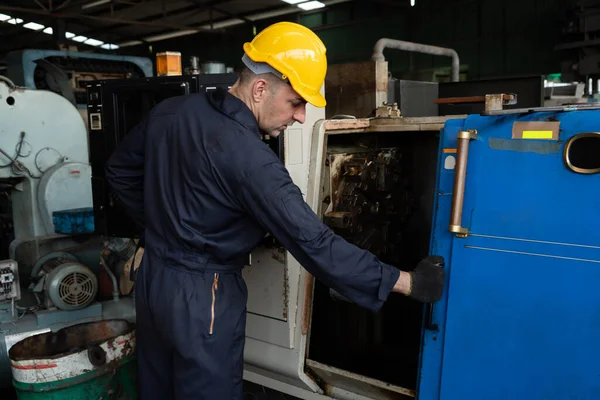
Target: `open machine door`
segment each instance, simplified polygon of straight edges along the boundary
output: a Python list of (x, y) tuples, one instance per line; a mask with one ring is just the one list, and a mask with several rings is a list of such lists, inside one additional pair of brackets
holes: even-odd
[[(249, 290), (245, 378), (303, 399), (369, 399), (388, 400), (411, 399), (415, 396), (422, 328), (423, 305), (402, 295), (392, 295), (379, 313), (372, 313), (355, 304), (337, 300), (322, 283), (314, 279), (287, 253), (279, 265), (264, 265), (279, 257), (262, 257), (258, 265), (256, 254), (252, 254), (252, 265), (244, 271)], [(336, 119), (307, 122), (303, 125), (312, 127), (312, 135), (306, 130), (301, 137), (286, 132), (286, 166), (306, 197), (307, 203), (332, 230), (351, 242), (391, 261), (392, 265), (414, 266), (429, 250), (439, 137), (446, 117), (413, 118)], [(302, 148), (303, 157), (295, 156), (298, 163), (294, 164), (289, 154)], [(283, 303), (282, 310), (274, 307)], [(288, 290), (282, 294), (282, 286)]]
[(600, 397), (599, 341), (600, 267), (600, 235), (597, 222), (600, 208), (600, 111), (587, 110), (564, 112), (540, 112), (491, 116), (474, 115), (462, 120), (448, 121), (442, 131), (432, 252), (445, 256), (449, 283), (443, 300), (435, 304), (430, 318), (425, 320), (418, 399), (460, 399), (591, 399)]
[[(409, 268), (429, 253), (440, 131), (448, 117), (406, 118), (383, 117), (370, 119), (338, 119), (318, 121), (313, 128), (306, 201), (334, 232), (358, 246), (369, 250), (391, 264)], [(422, 332), (424, 305), (404, 296), (393, 294), (379, 312), (373, 313), (354, 304), (336, 299), (325, 285), (309, 276), (304, 270), (300, 270), (297, 307), (287, 313), (294, 318), (292, 350), (270, 344), (256, 344), (252, 341), (246, 362), (261, 362), (262, 372), (247, 366), (247, 378), (304, 399), (350, 399), (407, 400), (415, 397)]]

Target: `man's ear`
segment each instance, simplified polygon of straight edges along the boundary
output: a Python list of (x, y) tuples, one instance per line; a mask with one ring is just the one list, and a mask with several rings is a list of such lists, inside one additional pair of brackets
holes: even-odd
[(252, 86), (252, 95), (253, 101), (257, 103), (262, 101), (266, 95), (267, 87), (268, 84), (265, 79), (262, 79), (258, 78), (260, 79), (256, 79)]

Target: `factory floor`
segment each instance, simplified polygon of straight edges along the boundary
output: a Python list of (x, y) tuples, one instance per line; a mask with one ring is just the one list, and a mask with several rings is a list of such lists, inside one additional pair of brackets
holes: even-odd
[[(244, 400), (299, 400), (298, 398), (281, 393), (250, 382), (244, 381), (244, 391), (245, 393)], [(11, 389), (0, 389), (0, 400), (17, 400), (16, 393)]]

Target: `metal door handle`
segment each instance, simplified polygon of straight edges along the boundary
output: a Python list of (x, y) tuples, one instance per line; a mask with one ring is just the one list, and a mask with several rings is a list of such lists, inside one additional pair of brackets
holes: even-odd
[[(437, 323), (433, 323), (432, 318), (433, 320), (433, 310), (434, 304), (432, 303), (427, 303), (426, 307), (425, 324), (425, 329), (433, 331), (439, 331), (439, 327)], [(436, 264), (439, 268), (443, 268), (445, 263), (441, 262), (440, 263), (436, 263)]]
[(437, 331), (440, 329), (439, 328), (438, 324), (434, 324), (432, 321), (433, 311), (433, 303), (427, 303), (426, 308), (425, 325), (425, 329), (433, 331)]
[(452, 198), (452, 204), (449, 231), (455, 233), (457, 237), (466, 237), (469, 229), (462, 227), (462, 217), (464, 197), (466, 177), (467, 165), (470, 141), (477, 138), (477, 130), (468, 130), (466, 131), (459, 131), (458, 136), (457, 152), (456, 161), (454, 183)]

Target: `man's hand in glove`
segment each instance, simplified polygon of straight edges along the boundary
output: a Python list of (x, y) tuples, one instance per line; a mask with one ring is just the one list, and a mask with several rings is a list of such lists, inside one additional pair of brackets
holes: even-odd
[(394, 287), (394, 291), (400, 293), (404, 294), (418, 301), (425, 303), (432, 303), (438, 301), (441, 297), (445, 281), (444, 260), (441, 256), (429, 256), (418, 263), (415, 269), (410, 272), (401, 272), (399, 279)]

